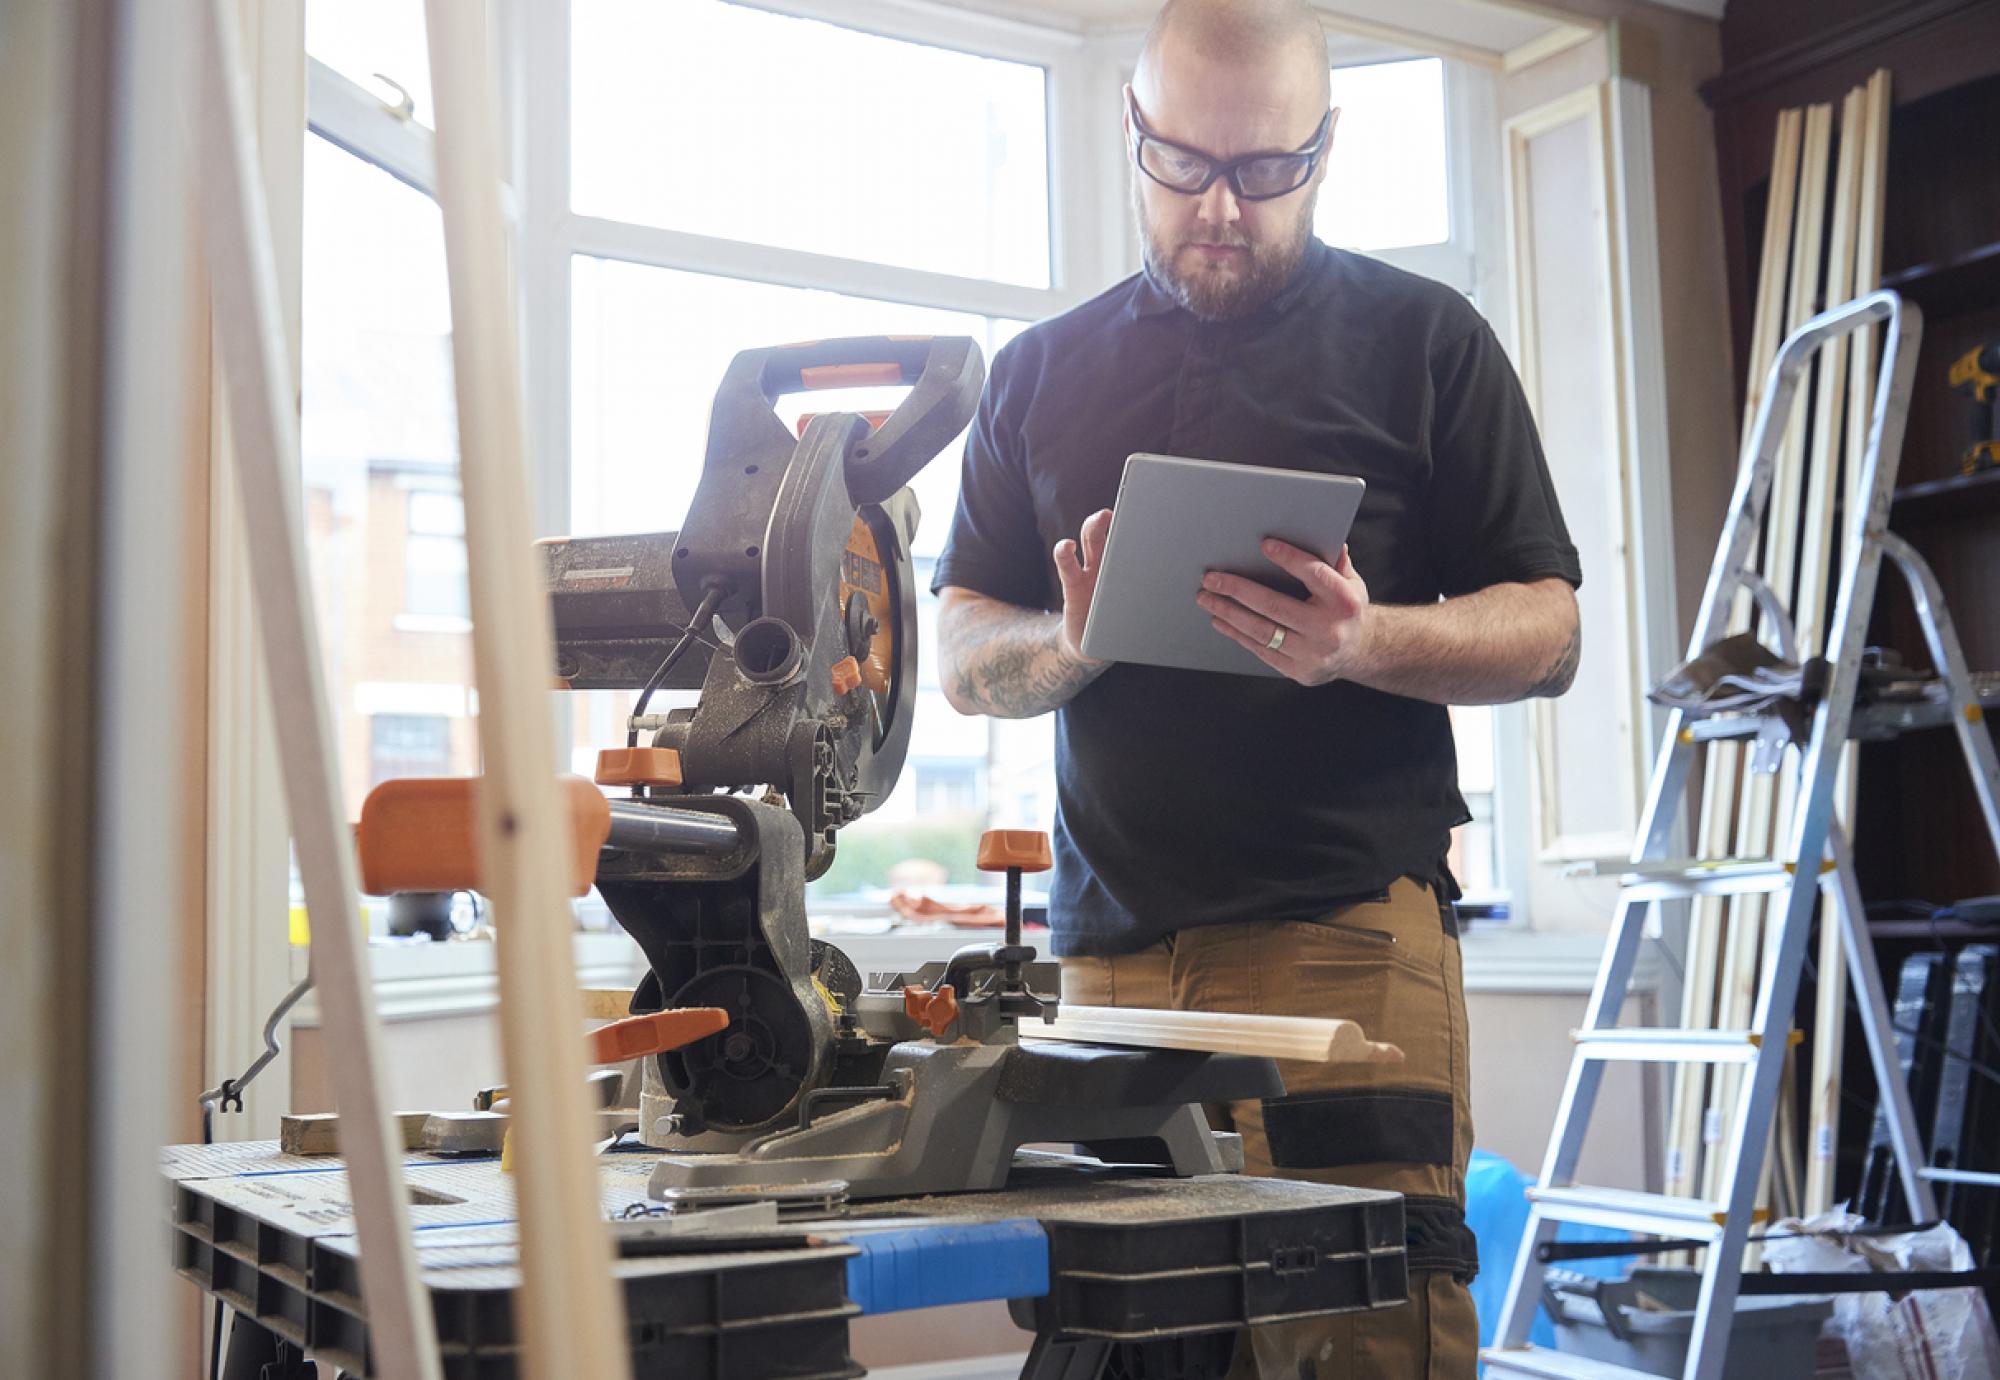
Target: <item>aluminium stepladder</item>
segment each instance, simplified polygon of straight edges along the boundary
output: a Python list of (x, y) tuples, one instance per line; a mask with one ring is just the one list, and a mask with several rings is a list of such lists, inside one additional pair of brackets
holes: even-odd
[[(1829, 674), (1796, 757), (1797, 787), (1789, 817), (1779, 821), (1773, 859), (1669, 861), (1665, 858), (1700, 742), (1770, 735), (1770, 716), (1669, 714), (1599, 971), (1576, 1046), (1493, 1347), (1482, 1352), (1487, 1375), (1643, 1380), (1646, 1373), (1527, 1344), (1544, 1289), (1542, 1249), (1566, 1220), (1704, 1243), (1701, 1283), (1683, 1380), (1718, 1380), (1722, 1373), (1816, 902), (1825, 892), (1829, 924), (1838, 919), (1863, 1031), (1882, 1093), (1903, 1192), (1914, 1221), (1935, 1220), (1935, 1207), (1848, 848), (1833, 808), (1840, 755), (1851, 734), (1951, 723), (1968, 762), (1991, 840), (2000, 850), (2000, 765), (1982, 715), (1996, 688), (1974, 684), (1934, 575), (1916, 551), (1886, 529), (1922, 329), (1921, 313), (1892, 292), (1879, 291), (1812, 317), (1782, 344), (1756, 415), (1687, 655), (1691, 660), (1722, 637), (1738, 595), (1752, 597), (1779, 655), (1792, 659), (1795, 642), (1788, 609), (1755, 569), (1756, 548), (1790, 411), (1814, 352), (1837, 336), (1888, 323), (1858, 484), (1841, 532), (1838, 596), (1826, 652)], [(1721, 1145), (1723, 1197), (1711, 1200), (1581, 1186), (1573, 1180), (1604, 1068), (1610, 1060), (1741, 1066), (1732, 1129)], [(1742, 1030), (1622, 1029), (1617, 1026), (1649, 910), (1662, 900), (1759, 892), (1771, 894), (1767, 923), (1775, 926), (1750, 1027)], [(1855, 707), (1866, 631), (1885, 554), (1904, 573), (1939, 679), (1918, 708)]]

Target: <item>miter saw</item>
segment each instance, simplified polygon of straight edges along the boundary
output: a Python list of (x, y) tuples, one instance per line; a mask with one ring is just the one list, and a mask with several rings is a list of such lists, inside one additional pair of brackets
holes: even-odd
[[(1020, 874), (1049, 866), (1045, 836), (989, 833), (980, 865), (1010, 878), (1004, 940), (961, 948), (946, 962), (866, 981), (842, 952), (809, 936), (804, 886), (832, 863), (837, 831), (882, 803), (903, 767), (916, 698), (917, 638), (911, 543), (920, 514), (907, 484), (971, 419), (984, 377), (980, 353), (969, 338), (873, 337), (746, 350), (729, 366), (713, 406), (703, 474), (680, 532), (554, 540), (542, 545), (563, 688), (640, 690), (624, 744), (600, 755), (596, 784), (613, 789), (593, 874), (597, 890), (651, 964), (631, 1011), (721, 1008), (728, 1028), (650, 1059), (639, 1134), (664, 1152), (651, 1179), (652, 1196), (687, 1207), (745, 1196), (874, 1198), (1003, 1187), (1018, 1147), (1050, 1142), (1082, 1146), (1108, 1160), (1161, 1164), (1184, 1176), (1239, 1168), (1234, 1137), (1211, 1134), (1199, 1104), (1283, 1094), (1272, 1060), (1242, 1055), (1019, 1041), (1019, 1027), (1055, 1018), (1060, 975), (1020, 941)], [(792, 432), (773, 405), (800, 390), (901, 384), (912, 390), (886, 417), (829, 411)], [(649, 714), (655, 691), (699, 689), (695, 705)]]

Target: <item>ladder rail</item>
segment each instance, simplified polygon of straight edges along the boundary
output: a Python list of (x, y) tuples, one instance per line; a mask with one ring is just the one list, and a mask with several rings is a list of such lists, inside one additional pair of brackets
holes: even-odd
[[(1886, 320), (1904, 305), (1895, 292), (1879, 291), (1834, 307), (1809, 319), (1785, 340), (1769, 369), (1744, 450), (1747, 460), (1741, 465), (1699, 613), (1690, 634), (1686, 658), (1692, 660), (1725, 635), (1730, 608), (1738, 591), (1753, 593), (1743, 573), (1754, 569), (1750, 556), (1759, 536), (1790, 412), (1804, 374), (1818, 350), (1830, 340)], [(1871, 454), (1880, 431), (1883, 388), (1878, 387), (1877, 408), (1871, 427)], [(1890, 377), (1886, 357), (1880, 379)]]
[[(1814, 709), (1811, 734), (1797, 764), (1782, 861), (1791, 866), (1751, 1026), (1759, 1050), (1731, 1097), (1737, 1114), (1727, 1148), (1716, 1240), (1707, 1250), (1686, 1376), (1691, 1380), (1719, 1375), (1740, 1283), (1740, 1272), (1780, 1089), (1812, 915), (1825, 884), (1851, 939), (1864, 930), (1849, 854), (1833, 811), (1834, 783), (1850, 731), (1862, 649), (1883, 553), (1897, 554), (1886, 527), (1922, 329), (1921, 311), (1882, 290), (1822, 312), (1799, 327), (1778, 349), (1760, 397), (1687, 655), (1694, 659), (1723, 635), (1740, 603), (1761, 610), (1765, 634), (1794, 651), (1795, 631), (1780, 596), (1765, 585), (1753, 565), (1781, 449), (1806, 371), (1823, 345), (1879, 323), (1889, 323), (1857, 491), (1866, 498), (1848, 514), (1828, 689)], [(1676, 709), (1667, 718), (1631, 856), (1633, 866), (1661, 858), (1683, 802), (1696, 744), (1688, 714)], [(1614, 1029), (1627, 996), (1647, 912), (1660, 898), (1627, 876), (1582, 1025), (1588, 1031)], [(1572, 1185), (1606, 1062), (1581, 1043), (1575, 1051), (1537, 1186), (1544, 1191)], [(1541, 1295), (1544, 1268), (1536, 1255), (1576, 1204), (1559, 1192), (1532, 1207), (1494, 1343), (1499, 1351), (1524, 1348)], [(1905, 1091), (1898, 1153), (1912, 1206), (1929, 1200), (1928, 1184), (1914, 1176), (1920, 1161)], [(1927, 569), (1904, 568), (1921, 607), (1943, 608)], [(1958, 705), (1961, 734), (1982, 737), (1975, 702), (1971, 715)], [(1954, 696), (1972, 693), (1960, 656)], [(2000, 846), (2000, 808), (1988, 810)], [(1871, 1055), (1881, 1056), (1879, 1032), (1871, 1032)], [(1820, 873), (1829, 857), (1838, 883)]]
[(1984, 711), (1937, 578), (1926, 560), (1902, 537), (1886, 531), (1881, 538), (1882, 548), (1904, 577), (1938, 675), (1942, 678), (1950, 701), (1952, 725), (1972, 770), (1973, 783), (1996, 855), (2000, 855), (2000, 756), (1984, 723)]
[[(1801, 335), (1816, 334), (1815, 346), (1833, 337), (1831, 317), (1856, 330), (1877, 320), (1890, 320), (1858, 492), (1867, 500), (1850, 513), (1827, 688), (1815, 708), (1811, 736), (1801, 764), (1791, 832), (1783, 857), (1796, 868), (1757, 1000), (1752, 1026), (1764, 1036), (1763, 1050), (1736, 1091), (1737, 1110), (1724, 1160), (1727, 1212), (1723, 1233), (1705, 1261), (1685, 1374), (1692, 1380), (1720, 1374), (1740, 1282), (1740, 1266), (1784, 1071), (1783, 1035), (1793, 1020), (1811, 920), (1819, 889), (1817, 872), (1834, 822), (1834, 785), (1851, 721), (1868, 619), (1873, 610), (1892, 495), (1922, 330), (1922, 311), (1890, 292), (1877, 292), (1815, 318)], [(1779, 354), (1796, 358), (1797, 336)]]
[(1835, 863), (1839, 918), (1852, 994), (1861, 1006), (1862, 1024), (1872, 1068), (1881, 1096), (1888, 1101), (1887, 1128), (1912, 1222), (1935, 1221), (1938, 1216), (1933, 1190), (1921, 1172), (1927, 1154), (1916, 1131), (1917, 1123), (1909, 1086), (1901, 1068), (1893, 1036), (1893, 1015), (1887, 1001), (1852, 860), (1851, 847), (1838, 823), (1829, 831), (1829, 852)]

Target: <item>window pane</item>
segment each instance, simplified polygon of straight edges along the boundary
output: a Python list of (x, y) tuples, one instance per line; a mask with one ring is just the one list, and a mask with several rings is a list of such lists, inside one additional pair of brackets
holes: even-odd
[(310, 0), (306, 7), (306, 52), (364, 88), (395, 101), (394, 91), (375, 78), (378, 73), (405, 89), (413, 100), (415, 121), (428, 127), (434, 124), (423, 0)]
[[(577, 534), (678, 529), (698, 483), (713, 395), (730, 360), (742, 349), (788, 341), (875, 334), (971, 335), (989, 357), (1023, 327), (1017, 323), (843, 295), (578, 256), (573, 259), (573, 403), (571, 532)], [(956, 442), (921, 472), (914, 485), (925, 515), (913, 548), (922, 557), (939, 552), (957, 495), (959, 448)], [(807, 412), (892, 408), (906, 390), (881, 387), (797, 395), (780, 401), (778, 412), (790, 424)]]
[(302, 459), (308, 550), (347, 807), (357, 811), (364, 792), (385, 774), (471, 773), (476, 761), (468, 716), (471, 669), (462, 515), (458, 487), (448, 305), (440, 218), (434, 202), (373, 166), (310, 134), (306, 142), (304, 196)]
[(1471, 899), (1488, 899), (1502, 890), (1506, 881), (1500, 874), (1494, 826), (1494, 806), (1496, 787), (1496, 760), (1494, 746), (1494, 710), (1489, 706), (1452, 706), (1449, 710), (1458, 758), (1459, 786), (1474, 820), (1453, 831), (1448, 862), (1461, 887)]
[(576, 0), (573, 19), (572, 200), (578, 213), (764, 244), (1034, 286), (1049, 283), (1049, 218), (1045, 72), (1037, 66), (985, 58), (711, 0)]
[(1450, 233), (1443, 63), (1433, 58), (1332, 69), (1332, 102), (1341, 110), (1316, 213), (1315, 227), (1319, 237), (1336, 246), (1363, 251), (1445, 242)]
[(450, 764), (451, 720), (444, 715), (376, 714), (370, 720), (370, 769), (371, 785), (387, 780), (411, 776), (434, 776), (448, 773)]
[(409, 495), (408, 525), (410, 532), (428, 535), (462, 537), (465, 531), (463, 502), (455, 491), (432, 491), (414, 490)]
[[(990, 356), (1024, 325), (846, 296), (580, 257), (573, 260), (573, 351), (572, 528), (577, 534), (678, 529), (698, 481), (713, 394), (730, 359), (741, 349), (777, 342), (865, 334), (970, 334)], [(949, 526), (959, 487), (960, 444), (956, 442), (922, 470), (914, 484), (923, 515), (914, 545), (919, 647), (923, 649), (909, 760), (896, 791), (872, 814), (843, 830), (835, 868), (813, 888), (816, 903), (830, 896), (886, 898), (892, 868), (926, 859), (942, 867), (946, 889), (991, 885), (971, 867), (979, 835), (989, 825), (1046, 826), (1053, 802), (1051, 721), (1037, 720), (1003, 746), (989, 721), (956, 714), (935, 686), (935, 602), (928, 593), (930, 573)], [(573, 749), (576, 769), (587, 773), (598, 749), (623, 741), (631, 694), (582, 694)], [(848, 389), (783, 400), (777, 411), (790, 424), (806, 411), (892, 408), (905, 389)], [(655, 695), (650, 713), (693, 700), (686, 695)], [(897, 876), (935, 876), (935, 868), (910, 867)], [(997, 800), (988, 783), (1009, 783)]]

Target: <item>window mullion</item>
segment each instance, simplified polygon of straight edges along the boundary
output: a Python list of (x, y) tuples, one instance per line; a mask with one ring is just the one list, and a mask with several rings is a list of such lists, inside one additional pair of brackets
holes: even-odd
[(570, 215), (561, 238), (569, 252), (665, 268), (812, 289), (985, 316), (1034, 320), (1058, 313), (1084, 298), (1079, 292), (1032, 288), (675, 231), (636, 223)]

